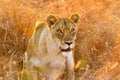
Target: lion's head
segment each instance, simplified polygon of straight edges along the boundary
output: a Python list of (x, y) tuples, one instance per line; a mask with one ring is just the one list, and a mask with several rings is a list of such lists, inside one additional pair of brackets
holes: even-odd
[(54, 39), (58, 41), (56, 42), (60, 43), (58, 45), (60, 50), (63, 51), (70, 51), (74, 48), (75, 44), (75, 41), (78, 28), (77, 25), (79, 21), (79, 15), (78, 14), (74, 14), (69, 18), (71, 19), (65, 18), (58, 18), (53, 15), (48, 16), (46, 20), (48, 25), (50, 29), (50, 31)]

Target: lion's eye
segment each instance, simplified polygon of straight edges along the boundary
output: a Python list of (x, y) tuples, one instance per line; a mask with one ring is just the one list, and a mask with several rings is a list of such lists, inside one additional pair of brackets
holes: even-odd
[(71, 30), (72, 34), (75, 30), (73, 27)]
[(61, 34), (62, 34), (62, 30), (61, 29), (57, 29), (57, 32)]

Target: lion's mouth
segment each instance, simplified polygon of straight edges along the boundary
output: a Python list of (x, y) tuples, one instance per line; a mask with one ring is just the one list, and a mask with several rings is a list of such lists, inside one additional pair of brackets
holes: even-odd
[(63, 52), (68, 52), (72, 50), (69, 46), (67, 49), (62, 49), (60, 46), (60, 50)]

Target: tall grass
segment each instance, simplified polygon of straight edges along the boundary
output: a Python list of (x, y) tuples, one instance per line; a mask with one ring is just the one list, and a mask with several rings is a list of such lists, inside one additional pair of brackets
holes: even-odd
[(1, 0), (0, 3), (0, 80), (12, 80), (15, 76), (16, 80), (19, 78), (19, 73), (21, 76), (21, 71), (22, 69), (24, 73), (23, 66), (23, 55), (26, 49), (28, 41), (33, 33), (35, 22), (40, 21), (44, 22), (46, 17), (50, 14), (55, 14), (56, 16), (63, 17), (68, 17), (72, 14), (75, 13), (79, 13), (81, 16), (81, 20), (79, 24), (79, 29), (76, 42), (75, 55), (75, 61), (77, 65), (79, 61), (79, 65), (76, 69), (76, 74), (77, 80), (103, 80), (101, 79), (109, 80), (113, 79), (118, 80), (120, 79), (120, 30), (120, 5), (119, 7), (120, 1), (118, 0), (75, 0), (77, 1), (69, 0)]

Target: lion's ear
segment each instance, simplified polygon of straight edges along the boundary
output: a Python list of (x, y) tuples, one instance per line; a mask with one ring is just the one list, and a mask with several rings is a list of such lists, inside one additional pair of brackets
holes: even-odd
[(73, 14), (70, 18), (73, 22), (78, 24), (80, 19), (80, 15), (78, 14)]
[(53, 15), (49, 15), (46, 20), (47, 23), (49, 27), (50, 27), (56, 23), (57, 21), (57, 17), (56, 17)]

